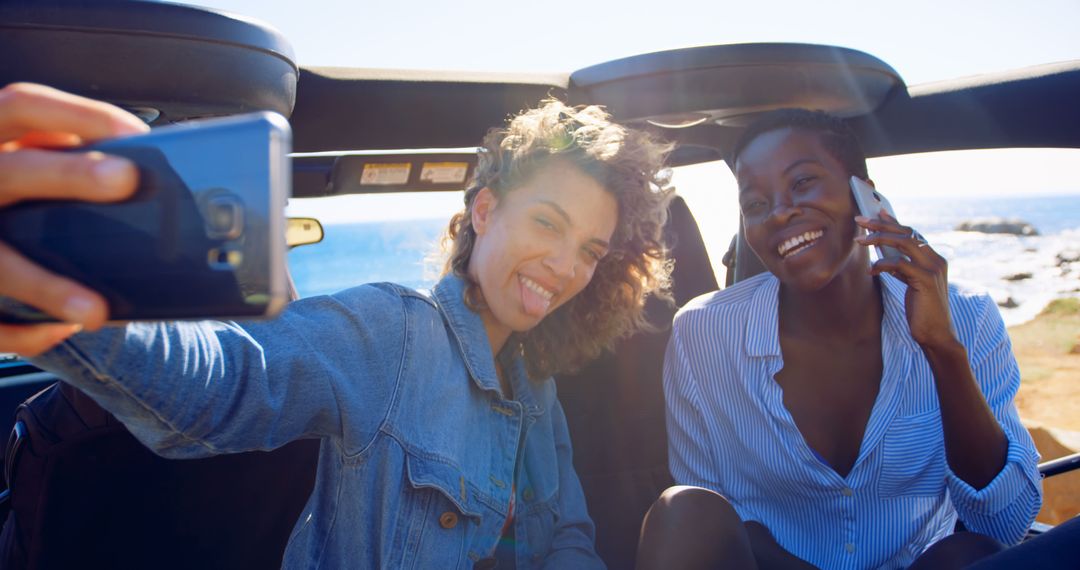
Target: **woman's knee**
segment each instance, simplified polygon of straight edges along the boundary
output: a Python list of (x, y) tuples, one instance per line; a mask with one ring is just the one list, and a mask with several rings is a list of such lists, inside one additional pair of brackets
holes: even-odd
[(667, 488), (653, 504), (646, 516), (646, 520), (652, 519), (680, 525), (687, 524), (703, 525), (714, 528), (730, 526), (741, 527), (742, 522), (728, 500), (718, 493), (701, 487), (683, 486)]
[(681, 486), (669, 488), (654, 502), (643, 522), (638, 550), (638, 569), (671, 568), (714, 568), (723, 561), (736, 561), (732, 567), (754, 568), (753, 555), (742, 523), (731, 504), (721, 495), (703, 488)]

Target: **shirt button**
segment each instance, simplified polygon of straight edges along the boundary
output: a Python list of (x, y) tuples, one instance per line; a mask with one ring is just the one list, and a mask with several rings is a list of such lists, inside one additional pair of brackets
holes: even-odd
[(853, 543), (845, 543), (845, 548), (848, 553), (854, 553), (855, 551), (855, 544)]
[(525, 501), (530, 502), (534, 499), (534, 495), (533, 491), (531, 487), (527, 487), (523, 492), (523, 498)]
[(853, 496), (853, 490), (850, 488), (843, 488), (842, 493), (845, 497), (849, 497)]
[(450, 512), (444, 512), (439, 518), (439, 523), (442, 528), (447, 529), (451, 529), (457, 526), (458, 521), (458, 517), (456, 513)]

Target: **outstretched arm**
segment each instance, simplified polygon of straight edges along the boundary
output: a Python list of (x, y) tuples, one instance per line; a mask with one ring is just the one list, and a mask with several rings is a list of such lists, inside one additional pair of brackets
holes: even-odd
[(303, 437), (332, 437), (351, 450), (360, 448), (372, 439), (388, 411), (402, 360), (405, 338), (403, 300), (395, 293), (366, 285), (329, 297), (320, 297), (293, 302), (277, 320), (243, 324), (226, 322), (137, 323), (121, 328), (109, 327), (97, 333), (81, 333), (33, 361), (41, 367), (54, 372), (88, 394), (117, 417), (147, 446), (168, 457), (185, 457), (273, 448)]

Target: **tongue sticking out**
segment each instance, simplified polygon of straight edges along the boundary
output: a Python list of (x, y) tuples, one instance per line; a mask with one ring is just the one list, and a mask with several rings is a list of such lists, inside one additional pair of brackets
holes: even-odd
[(522, 283), (519, 284), (521, 291), (524, 310), (527, 314), (537, 317), (543, 317), (546, 313), (551, 303), (551, 301), (537, 293)]

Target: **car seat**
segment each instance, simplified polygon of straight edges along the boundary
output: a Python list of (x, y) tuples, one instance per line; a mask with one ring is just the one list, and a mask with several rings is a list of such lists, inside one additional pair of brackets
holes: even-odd
[(669, 220), (665, 230), (674, 263), (672, 291), (676, 306), (651, 298), (645, 307), (648, 318), (660, 330), (639, 333), (620, 342), (614, 349), (575, 374), (563, 374), (556, 377), (559, 398), (566, 415), (574, 451), (574, 465), (583, 487), (589, 512), (596, 526), (598, 553), (611, 569), (633, 568), (641, 522), (647, 510), (664, 489), (673, 484), (667, 461), (667, 443), (662, 376), (662, 364), (673, 316), (677, 308), (696, 296), (717, 289), (717, 283), (697, 224), (683, 199), (678, 196), (671, 202)]
[(271, 452), (254, 452), (193, 460), (169, 460), (156, 455), (139, 443), (117, 420), (82, 393), (59, 382), (25, 402), (18, 410), (6, 466), (11, 506), (0, 540), (0, 567), (7, 568), (278, 568), (292, 527), (303, 509), (314, 483), (319, 441), (297, 441)]

